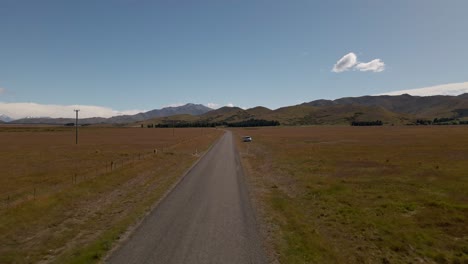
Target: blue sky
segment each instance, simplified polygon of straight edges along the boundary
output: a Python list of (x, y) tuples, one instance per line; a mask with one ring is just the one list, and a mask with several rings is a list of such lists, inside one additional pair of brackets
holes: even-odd
[[(468, 82), (468, 14), (468, 0), (355, 0), (305, 1), (252, 0), (224, 1), (220, 0), (178, 1), (111, 0), (49, 1), (0, 0), (0, 100), (3, 104), (30, 103), (45, 105), (88, 105), (105, 107), (116, 111), (133, 110), (149, 110), (173, 104), (191, 102), (195, 103), (225, 105), (229, 103), (244, 107), (263, 106), (274, 108), (324, 98), (328, 99), (375, 94), (447, 84)], [(340, 71), (332, 71), (339, 60), (352, 52), (356, 60)], [(380, 68), (368, 68), (365, 72), (361, 66), (378, 59)]]

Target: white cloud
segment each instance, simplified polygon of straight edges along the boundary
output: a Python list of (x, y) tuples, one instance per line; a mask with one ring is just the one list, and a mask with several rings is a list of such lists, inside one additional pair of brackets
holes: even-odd
[(468, 93), (468, 82), (463, 82), (461, 83), (452, 83), (421, 88), (404, 90), (395, 91), (379, 94), (377, 95), (394, 95), (409, 94), (415, 96), (421, 96), (444, 95), (451, 95), (456, 96), (464, 93)]
[(332, 70), (332, 71), (337, 73), (346, 71), (352, 68), (357, 62), (357, 56), (352, 52), (350, 52), (337, 61)]
[[(207, 103), (206, 106), (211, 108), (213, 109), (217, 109), (221, 107), (223, 105), (216, 103)], [(228, 103), (223, 106), (230, 107), (234, 107), (236, 106), (232, 103)]]
[(170, 107), (179, 107), (185, 105), (184, 103), (173, 103), (175, 104), (164, 105), (163, 108)]
[(216, 103), (207, 103), (206, 106), (213, 109), (216, 109), (220, 107), (220, 105)]
[(108, 117), (120, 115), (132, 115), (145, 111), (143, 110), (130, 110), (120, 111), (105, 107), (86, 105), (49, 105), (33, 103), (8, 103), (0, 102), (0, 116), (1, 114), (17, 119), (28, 117), (47, 117), (58, 118), (62, 117), (67, 118), (71, 118), (75, 117), (74, 109), (78, 109), (80, 110), (79, 114), (80, 118), (99, 117)]
[(6, 89), (1, 87), (0, 88), (0, 95), (5, 93), (6, 91)]
[(355, 53), (351, 52), (350, 52), (337, 61), (337, 62), (333, 67), (332, 72), (340, 73), (341, 72), (347, 71), (352, 69), (361, 71), (365, 71), (380, 72), (384, 71), (385, 67), (385, 63), (379, 59), (375, 59), (369, 62), (359, 62)]
[(354, 67), (360, 71), (364, 71), (381, 72), (385, 69), (385, 65), (384, 62), (379, 59), (375, 59), (371, 61), (366, 63), (359, 63)]
[(224, 105), (223, 105), (216, 103), (209, 103), (205, 104), (206, 106), (211, 108), (213, 109), (217, 109), (221, 107), (221, 106), (230, 107), (234, 107), (236, 106), (232, 103), (228, 103)]

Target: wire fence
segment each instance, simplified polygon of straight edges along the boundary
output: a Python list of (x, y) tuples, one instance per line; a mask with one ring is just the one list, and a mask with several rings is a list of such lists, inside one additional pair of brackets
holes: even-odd
[[(81, 168), (79, 171), (75, 170), (72, 172), (64, 173), (64, 178), (57, 182), (56, 179), (44, 179), (43, 183), (50, 182), (47, 184), (43, 184), (39, 186), (31, 186), (7, 193), (3, 193), (1, 198), (0, 209), (6, 209), (13, 208), (25, 202), (38, 199), (40, 196), (53, 194), (61, 191), (68, 187), (72, 187), (84, 181), (92, 180), (101, 176), (110, 174), (118, 170), (149, 159), (163, 154), (172, 153), (173, 149), (178, 146), (197, 139), (204, 135), (198, 135), (200, 136), (182, 138), (173, 144), (138, 153), (132, 154), (122, 158), (109, 159), (109, 160), (93, 167)], [(194, 152), (198, 152), (197, 148)]]

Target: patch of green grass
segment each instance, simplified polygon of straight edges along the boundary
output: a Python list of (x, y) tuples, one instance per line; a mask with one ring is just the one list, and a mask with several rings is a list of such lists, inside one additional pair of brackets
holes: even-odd
[[(333, 249), (319, 233), (315, 230), (313, 225), (308, 225), (308, 222), (303, 214), (295, 208), (288, 206), (289, 200), (286, 196), (279, 191), (274, 191), (271, 197), (271, 206), (278, 214), (274, 216), (277, 217), (282, 234), (282, 238), (279, 247), (282, 249), (281, 262), (286, 261), (289, 263), (322, 263), (325, 261), (329, 263), (338, 263), (334, 256)], [(329, 261), (334, 258), (333, 262)]]
[[(266, 194), (259, 198), (266, 211), (273, 216), (273, 223), (279, 226), (278, 231), (272, 230), (275, 235), (275, 247), (281, 263), (383, 263), (435, 262), (439, 263), (468, 262), (468, 255), (464, 249), (468, 248), (468, 212), (467, 201), (468, 179), (466, 175), (468, 168), (468, 132), (462, 127), (428, 128), (398, 127), (370, 128), (330, 127), (262, 129), (248, 132), (255, 140), (249, 147), (249, 156), (243, 161), (249, 164), (251, 177), (262, 183)], [(238, 134), (244, 134), (240, 128)]]

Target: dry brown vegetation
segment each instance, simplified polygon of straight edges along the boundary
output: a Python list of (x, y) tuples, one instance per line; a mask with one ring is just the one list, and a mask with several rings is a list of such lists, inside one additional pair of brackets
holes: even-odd
[(189, 166), (223, 133), (219, 130), (202, 128), (192, 129), (92, 128), (80, 128), (80, 140), (78, 145), (74, 145), (74, 128), (54, 127), (0, 127), (0, 244), (0, 263), (88, 263), (100, 260), (129, 227), (137, 222), (175, 183)]
[(263, 229), (273, 256), (282, 263), (468, 263), (468, 176), (468, 129), (464, 127), (355, 127), (322, 126), (318, 127), (297, 127), (238, 129), (232, 130), (239, 136), (248, 135), (253, 137), (253, 143), (238, 143), (242, 152), (243, 162), (248, 172), (253, 198), (256, 202)]

